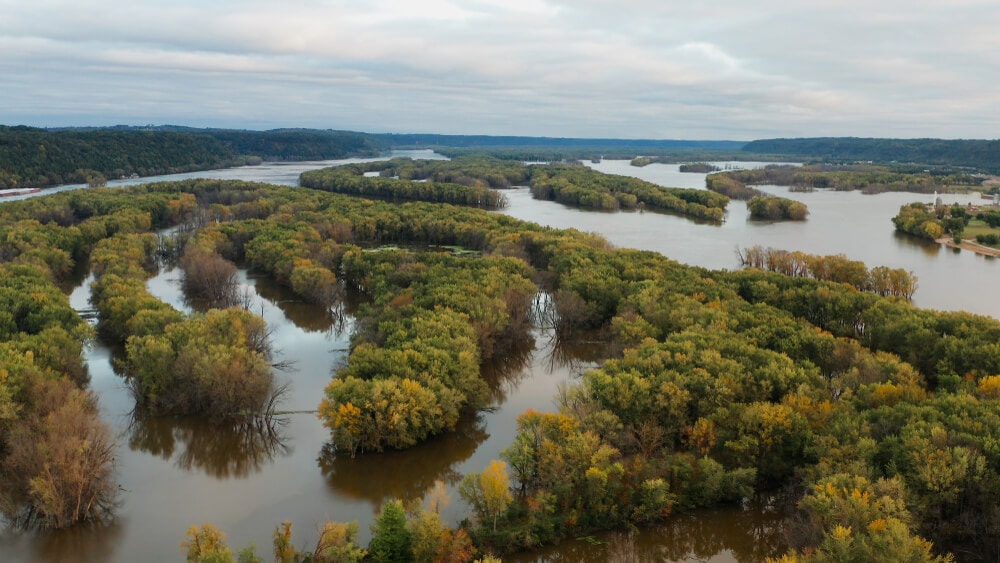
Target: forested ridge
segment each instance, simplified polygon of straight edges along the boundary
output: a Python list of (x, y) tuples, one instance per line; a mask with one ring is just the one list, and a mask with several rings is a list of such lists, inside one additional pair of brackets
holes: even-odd
[[(330, 303), (338, 279), (369, 294), (347, 364), (333, 378), (319, 409), (339, 456), (406, 447), (451, 428), (458, 413), (488, 406), (478, 365), (526, 336), (531, 298), (539, 286), (553, 297), (559, 334), (595, 327), (606, 330), (618, 352), (558, 397), (558, 412), (521, 415), (518, 434), (499, 460), (467, 478), (460, 489), (472, 512), (466, 524), (450, 530), (436, 512), (386, 504), (368, 550), (376, 560), (431, 560), (444, 554), (464, 562), (474, 554), (532, 547), (598, 529), (659, 522), (672, 515), (785, 487), (800, 491), (797, 511), (789, 517), (793, 559), (928, 560), (957, 546), (989, 554), (1000, 544), (993, 501), (1000, 490), (997, 409), (1000, 403), (1000, 321), (976, 315), (919, 310), (906, 301), (844, 284), (753, 270), (713, 272), (676, 263), (655, 253), (611, 248), (606, 240), (576, 231), (549, 229), (471, 208), (425, 203), (396, 205), (305, 189), (222, 181), (188, 181), (117, 190), (67, 192), (1, 206), (4, 300), (0, 413), (3, 476), (19, 484), (6, 487), (5, 510), (62, 525), (103, 515), (66, 513), (52, 503), (60, 475), (47, 490), (31, 475), (54, 466), (54, 452), (91, 459), (77, 432), (100, 436), (101, 424), (83, 383), (80, 347), (90, 334), (56, 286), (81, 259), (93, 261), (101, 332), (126, 341), (122, 365), (144, 407), (168, 413), (187, 396), (206, 414), (224, 407), (213, 398), (229, 378), (256, 373), (255, 369), (219, 369), (268, 361), (254, 319), (237, 306), (183, 318), (142, 289), (155, 247), (150, 230), (184, 222), (196, 228), (182, 247), (190, 271), (205, 271), (215, 259), (247, 264), (316, 303)], [(233, 555), (214, 528), (193, 528), (184, 547), (195, 561)], [(363, 556), (350, 525), (330, 523), (313, 555), (328, 549)], [(468, 257), (376, 246), (389, 243), (452, 245), (479, 252)], [(275, 551), (296, 558), (287, 525), (275, 534)], [(101, 486), (94, 494), (109, 511), (114, 490)], [(63, 424), (59, 412), (90, 420), (87, 424)], [(778, 555), (759, 545), (754, 560)]]
[(552, 149), (589, 150), (650, 151), (665, 150), (702, 150), (737, 151), (745, 145), (744, 141), (713, 140), (709, 141), (681, 140), (629, 139), (577, 138), (472, 135), (408, 134), (383, 134), (377, 136), (395, 146), (420, 147), (442, 147), (487, 149), (535, 147), (543, 147)]
[(145, 176), (226, 167), (261, 160), (319, 160), (376, 154), (397, 147), (429, 147), (449, 156), (488, 155), (507, 160), (558, 162), (565, 160), (612, 158), (639, 158), (638, 162), (687, 162), (728, 159), (745, 160), (769, 160), (784, 156), (835, 162), (915, 163), (924, 166), (952, 168), (968, 167), (992, 173), (1000, 170), (995, 163), (1000, 159), (1000, 142), (983, 140), (821, 138), (727, 141), (596, 139), (409, 134), (378, 134), (312, 129), (282, 129), (266, 131), (208, 129), (168, 126), (42, 129), (21, 126), (0, 126), (0, 188), (52, 186), (60, 183), (91, 182), (134, 175)]
[(751, 153), (784, 155), (844, 162), (867, 162), (888, 163), (892, 162), (973, 167), (985, 171), (993, 173), (1000, 171), (1000, 140), (974, 140), (862, 138), (843, 137), (839, 138), (804, 138), (755, 140), (744, 145), (742, 150)]
[(328, 159), (377, 154), (381, 147), (368, 136), (358, 133), (308, 130), (247, 131), (186, 129), (172, 130), (128, 128), (47, 130), (34, 128), (0, 126), (0, 188), (43, 187), (67, 183), (100, 183), (104, 180), (136, 175), (145, 176), (220, 168), (254, 162), (253, 159), (290, 160)]

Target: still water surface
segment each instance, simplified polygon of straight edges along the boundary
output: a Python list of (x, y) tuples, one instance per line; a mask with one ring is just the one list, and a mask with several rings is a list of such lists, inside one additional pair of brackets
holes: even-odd
[[(411, 450), (350, 460), (322, 455), (329, 434), (313, 413), (288, 414), (271, 427), (209, 427), (197, 419), (151, 419), (132, 416), (133, 400), (112, 367), (114, 352), (99, 343), (87, 352), (92, 387), (99, 396), (102, 414), (112, 427), (120, 443), (118, 461), (123, 501), (113, 526), (34, 534), (9, 531), (0, 536), (0, 561), (104, 561), (181, 560), (179, 544), (187, 527), (209, 521), (227, 532), (230, 545), (240, 547), (253, 543), (267, 556), (273, 527), (286, 519), (293, 522), (296, 546), (308, 549), (315, 541), (318, 526), (326, 520), (359, 521), (363, 543), (380, 504), (390, 498), (418, 499), (439, 479), (449, 485), (452, 502), (443, 515), (453, 524), (465, 515), (455, 488), (462, 474), (481, 471), (513, 439), (517, 415), (528, 409), (552, 410), (556, 389), (599, 360), (600, 351), (587, 344), (556, 348), (550, 332), (541, 327), (533, 331), (534, 341), (490, 371), (497, 409), (464, 422), (458, 431)], [(549, 226), (598, 232), (616, 245), (658, 251), (679, 261), (711, 268), (734, 268), (736, 247), (758, 244), (821, 254), (845, 253), (852, 259), (914, 270), (921, 283), (914, 300), (922, 306), (953, 310), (964, 309), (1000, 317), (1000, 301), (987, 299), (998, 262), (963, 251), (957, 252), (895, 234), (889, 221), (900, 205), (929, 196), (818, 192), (788, 194), (786, 188), (763, 189), (806, 202), (812, 212), (807, 222), (771, 224), (746, 220), (746, 205), (735, 200), (723, 225), (707, 224), (660, 213), (594, 213), (534, 200), (524, 187), (507, 192), (511, 205), (503, 213)], [(604, 561), (615, 554), (634, 554), (644, 560), (753, 560), (783, 552), (778, 513), (772, 509), (750, 506), (697, 513), (626, 539), (620, 533), (570, 540), (536, 554), (507, 559), (513, 561)], [(293, 360), (295, 369), (277, 374), (278, 380), (292, 383), (281, 409), (289, 411), (314, 411), (333, 370), (345, 360), (353, 319), (350, 303), (336, 319), (296, 300), (279, 286), (241, 271), (241, 283), (253, 293), (254, 311), (261, 311), (272, 331), (279, 360)], [(250, 180), (295, 185), (302, 170), (368, 159), (306, 163), (275, 164), (144, 179), (140, 182), (198, 177)], [(680, 173), (675, 165), (630, 166), (627, 161), (606, 161), (592, 166), (604, 172), (641, 177), (665, 186), (703, 188), (705, 175)], [(180, 309), (191, 311), (181, 291), (178, 271), (164, 271), (148, 282), (151, 292)], [(71, 303), (85, 315), (91, 315), (88, 278), (71, 292)], [(425, 158), (434, 154), (427, 151), (401, 151), (392, 155)], [(978, 201), (972, 197), (945, 196), (946, 201)]]
[[(811, 212), (806, 221), (768, 222), (749, 220), (746, 204), (736, 200), (730, 201), (726, 220), (722, 224), (699, 223), (678, 216), (649, 212), (587, 212), (552, 203), (538, 204), (526, 188), (506, 192), (511, 205), (502, 212), (515, 217), (559, 228), (575, 228), (600, 234), (617, 246), (656, 251), (683, 263), (714, 269), (732, 269), (737, 267), (736, 248), (759, 245), (823, 255), (844, 254), (855, 260), (862, 260), (870, 267), (881, 265), (913, 271), (919, 280), (914, 302), (921, 307), (945, 310), (965, 310), (1000, 318), (1000, 299), (995, 298), (996, 277), (1000, 269), (1000, 260), (961, 250), (955, 250), (895, 232), (891, 219), (903, 205), (917, 201), (932, 203), (934, 196), (905, 193), (886, 193), (874, 195), (826, 190), (791, 194), (786, 187), (761, 186), (762, 191), (804, 202)], [(603, 172), (637, 177), (665, 186), (703, 188), (705, 175), (678, 172), (678, 165), (652, 164), (642, 168), (630, 166), (629, 161), (605, 161), (590, 166)], [(945, 203), (983, 203), (978, 194), (941, 196)], [(715, 163), (754, 166), (762, 163)]]

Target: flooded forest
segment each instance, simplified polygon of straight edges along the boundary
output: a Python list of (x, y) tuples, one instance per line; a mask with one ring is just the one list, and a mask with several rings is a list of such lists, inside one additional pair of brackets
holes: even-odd
[[(920, 308), (922, 271), (819, 251), (795, 254), (802, 275), (784, 275), (758, 266), (792, 256), (751, 244), (728, 250), (727, 267), (685, 264), (656, 251), (625, 247), (587, 225), (670, 220), (704, 233), (724, 233), (748, 204), (700, 187), (670, 188), (576, 163), (538, 165), (468, 156), (451, 160), (361, 161), (303, 173), (300, 186), (195, 178), (115, 188), (69, 190), (0, 204), (0, 508), (8, 525), (0, 549), (24, 560), (125, 560), (302, 561), (636, 560), (723, 557), (774, 561), (992, 559), (1000, 549), (995, 498), (1000, 492), (1000, 321), (984, 314)], [(802, 249), (780, 229), (807, 229), (828, 193), (794, 202), (795, 225), (772, 225), (789, 251)], [(647, 232), (636, 234), (669, 246), (680, 240)], [(687, 243), (681, 252), (704, 253), (710, 244)]]

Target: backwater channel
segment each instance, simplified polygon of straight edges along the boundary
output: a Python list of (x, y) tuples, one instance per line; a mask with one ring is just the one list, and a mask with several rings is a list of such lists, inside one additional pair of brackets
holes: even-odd
[[(556, 346), (551, 331), (539, 326), (532, 333), (534, 345), (512, 352), (501, 365), (489, 366), (496, 408), (462, 423), (459, 430), (407, 451), (348, 459), (323, 455), (329, 433), (311, 411), (315, 410), (334, 369), (345, 361), (353, 322), (350, 299), (336, 316), (304, 304), (270, 280), (240, 271), (240, 283), (251, 293), (253, 311), (262, 313), (271, 331), (278, 360), (290, 360), (294, 368), (276, 374), (276, 380), (292, 385), (279, 409), (290, 412), (269, 426), (215, 427), (199, 419), (133, 417), (134, 400), (113, 367), (114, 351), (98, 342), (86, 352), (92, 387), (99, 397), (102, 415), (111, 426), (119, 442), (118, 469), (122, 501), (114, 524), (59, 532), (4, 531), (0, 536), (0, 561), (181, 561), (180, 543), (188, 526), (210, 522), (225, 531), (234, 550), (254, 543), (267, 561), (274, 527), (287, 519), (292, 522), (296, 547), (309, 549), (324, 521), (359, 521), (363, 544), (381, 503), (392, 498), (419, 499), (439, 480), (448, 485), (451, 502), (443, 514), (454, 525), (466, 514), (455, 488), (462, 475), (482, 469), (512, 441), (518, 415), (528, 409), (553, 410), (558, 385), (571, 382), (601, 357), (600, 346), (586, 341)], [(895, 234), (889, 220), (905, 202), (932, 200), (931, 196), (892, 193), (876, 195), (822, 191), (789, 194), (786, 188), (764, 187), (768, 191), (805, 202), (812, 212), (805, 223), (766, 223), (746, 220), (746, 204), (732, 200), (726, 223), (709, 225), (673, 215), (649, 212), (588, 212), (532, 199), (526, 187), (506, 191), (511, 205), (501, 212), (545, 225), (600, 233), (616, 246), (658, 251), (681, 262), (711, 268), (735, 268), (737, 247), (758, 244), (818, 254), (842, 253), (869, 264), (912, 269), (920, 279), (915, 303), (930, 308), (970, 311), (1000, 317), (1000, 301), (989, 298), (999, 261)], [(757, 560), (783, 552), (780, 508), (760, 502), (675, 517), (668, 524), (633, 534), (613, 533), (569, 540), (536, 553), (504, 558), (508, 561), (698, 560), (703, 561)], [(122, 185), (199, 177), (261, 181), (295, 186), (303, 170), (370, 159), (265, 165), (117, 182)], [(679, 173), (676, 165), (630, 166), (627, 161), (606, 161), (591, 166), (603, 172), (635, 176), (667, 186), (704, 188), (704, 174)], [(192, 311), (180, 288), (180, 270), (165, 270), (148, 282), (150, 292), (181, 310)], [(83, 316), (94, 316), (89, 301), (89, 277), (82, 278), (69, 297)], [(393, 156), (440, 157), (428, 151), (397, 151)], [(943, 196), (946, 202), (980, 202), (973, 196)]]

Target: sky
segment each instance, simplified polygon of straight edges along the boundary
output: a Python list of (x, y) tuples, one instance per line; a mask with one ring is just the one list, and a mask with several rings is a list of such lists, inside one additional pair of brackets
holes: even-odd
[(758, 138), (830, 136), (1000, 138), (1000, 4), (995, 0), (515, 0), (270, 0), (0, 0), (0, 124), (44, 127), (165, 124), (256, 129), (299, 127), (377, 132), (471, 134), (617, 138), (750, 140)]

